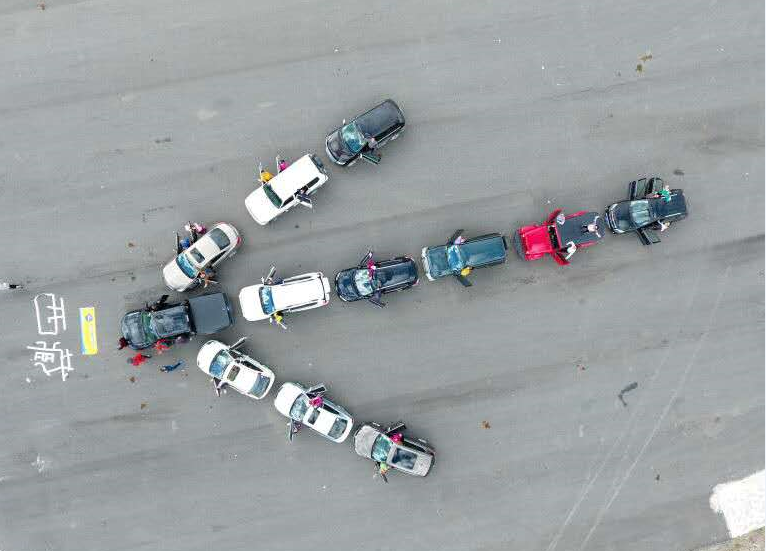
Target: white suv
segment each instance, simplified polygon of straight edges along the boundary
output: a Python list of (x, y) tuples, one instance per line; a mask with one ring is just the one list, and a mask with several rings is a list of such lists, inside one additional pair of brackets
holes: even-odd
[(307, 273), (282, 280), (274, 280), (275, 267), (272, 267), (267, 277), (262, 279), (262, 283), (242, 288), (239, 294), (240, 305), (244, 318), (250, 321), (256, 321), (270, 318), (281, 324), (281, 316), (286, 313), (311, 309), (327, 305), (330, 298), (330, 285), (328, 279), (320, 272)]
[(258, 224), (266, 225), (280, 215), (298, 204), (311, 207), (311, 200), (308, 198), (328, 180), (328, 174), (320, 160), (313, 154), (308, 154), (296, 160), (285, 169), (255, 190), (245, 199), (245, 205), (249, 213)]

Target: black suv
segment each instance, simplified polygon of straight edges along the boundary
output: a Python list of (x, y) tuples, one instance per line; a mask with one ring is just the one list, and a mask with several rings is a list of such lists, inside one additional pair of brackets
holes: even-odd
[(375, 151), (391, 140), (395, 140), (403, 130), (405, 126), (405, 119), (402, 111), (393, 100), (387, 99), (367, 112), (346, 123), (345, 119), (342, 126), (330, 132), (326, 138), (326, 151), (330, 159), (337, 164), (343, 166), (349, 166), (361, 158), (376, 165), (380, 162), (380, 156)]

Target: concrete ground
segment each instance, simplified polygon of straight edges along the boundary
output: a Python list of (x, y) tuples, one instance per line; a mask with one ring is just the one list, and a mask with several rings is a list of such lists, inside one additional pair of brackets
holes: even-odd
[[(750, 1), (566, 2), (315, 2), (50, 0), (43, 10), (32, 1), (10, 0), (0, 5), (0, 200), (5, 237), (0, 279), (26, 281), (28, 291), (1, 296), (0, 550), (293, 550), (310, 545), (339, 550), (685, 550), (725, 539), (727, 526), (707, 505), (713, 486), (764, 469), (764, 4)], [(174, 253), (174, 232), (188, 220), (232, 222), (245, 236), (241, 252), (220, 269), (221, 288), (233, 297), (275, 263), (283, 276), (321, 269), (331, 277), (373, 247), (379, 256), (419, 253), (422, 246), (442, 243), (459, 226), (470, 236), (540, 221), (554, 208), (598, 210), (625, 197), (629, 180), (657, 173), (689, 195), (690, 217), (669, 230), (656, 247), (642, 247), (634, 236), (610, 236), (562, 269), (549, 260), (527, 263), (512, 255), (504, 266), (476, 272), (468, 291), (451, 280), (428, 282), (389, 299), (386, 310), (334, 300), (325, 308), (289, 317), (290, 331), (242, 320), (219, 337), (228, 342), (247, 334), (249, 353), (274, 368), (280, 381), (326, 382), (332, 398), (349, 409), (358, 422), (403, 420), (438, 450), (435, 468), (426, 480), (394, 475), (384, 485), (348, 443), (337, 445), (303, 432), (291, 445), (271, 400), (256, 404), (231, 392), (219, 399), (193, 361), (202, 338), (135, 369), (115, 350), (121, 314), (162, 294), (160, 268)], [(386, 97), (393, 97), (407, 114), (408, 130), (384, 151), (380, 166), (330, 167), (332, 178), (316, 197), (313, 211), (297, 209), (263, 229), (243, 209), (257, 161), (322, 151), (325, 132)], [(57, 335), (39, 336), (31, 298), (44, 291), (65, 299), (68, 328)], [(65, 382), (30, 362), (36, 340), (72, 349), (74, 370)], [(96, 307), (99, 354), (81, 356), (77, 308)], [(188, 369), (162, 374), (157, 366), (184, 358)]]

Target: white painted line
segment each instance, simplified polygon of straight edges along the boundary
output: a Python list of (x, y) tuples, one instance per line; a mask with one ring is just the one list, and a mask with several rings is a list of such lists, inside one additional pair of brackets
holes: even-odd
[(723, 514), (729, 533), (732, 538), (746, 534), (753, 530), (764, 527), (766, 519), (765, 507), (766, 487), (766, 478), (762, 470), (742, 479), (720, 484), (714, 487), (710, 500), (710, 507), (717, 513)]

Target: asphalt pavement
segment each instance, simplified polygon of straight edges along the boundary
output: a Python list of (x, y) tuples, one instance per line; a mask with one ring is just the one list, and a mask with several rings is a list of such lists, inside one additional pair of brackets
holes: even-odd
[[(0, 280), (26, 282), (27, 291), (1, 291), (0, 550), (295, 550), (309, 546), (340, 550), (685, 550), (726, 539), (726, 526), (707, 504), (713, 486), (764, 469), (764, 4), (746, 1), (566, 2), (305, 2), (95, 0), (8, 1), (0, 7), (0, 199), (4, 232)], [(388, 299), (386, 309), (332, 300), (328, 307), (288, 317), (289, 331), (242, 319), (218, 337), (226, 343), (248, 335), (247, 352), (275, 370), (279, 381), (326, 382), (331, 397), (362, 421), (402, 421), (436, 448), (436, 466), (425, 480), (392, 474), (386, 486), (351, 448), (307, 433), (288, 444), (285, 424), (268, 399), (258, 404), (230, 391), (219, 399), (194, 361), (201, 337), (135, 369), (116, 348), (121, 314), (163, 294), (160, 267), (174, 254), (175, 234), (187, 220), (232, 222), (244, 235), (242, 250), (219, 270), (220, 287), (233, 298), (275, 264), (283, 277), (317, 269), (332, 277), (373, 247), (377, 256), (412, 255), (463, 228), (469, 236), (542, 221), (553, 208), (598, 210), (626, 197), (629, 180), (654, 173), (687, 193), (691, 216), (663, 234), (661, 244), (644, 248), (635, 236), (608, 236), (561, 269), (549, 258), (528, 264), (512, 254), (506, 265), (474, 272), (470, 290), (452, 280), (430, 281)], [(326, 161), (324, 134), (388, 96), (398, 101), (408, 120), (403, 136), (383, 149), (381, 165), (330, 166), (331, 179), (314, 198), (314, 210), (296, 208), (266, 228), (256, 225), (243, 207), (258, 163), (315, 151)], [(67, 328), (40, 336), (32, 298), (41, 292), (64, 299)], [(31, 359), (36, 341), (72, 351), (70, 376), (47, 375)], [(81, 355), (78, 307), (95, 307), (99, 351)], [(183, 358), (187, 369), (161, 374), (159, 366)]]

